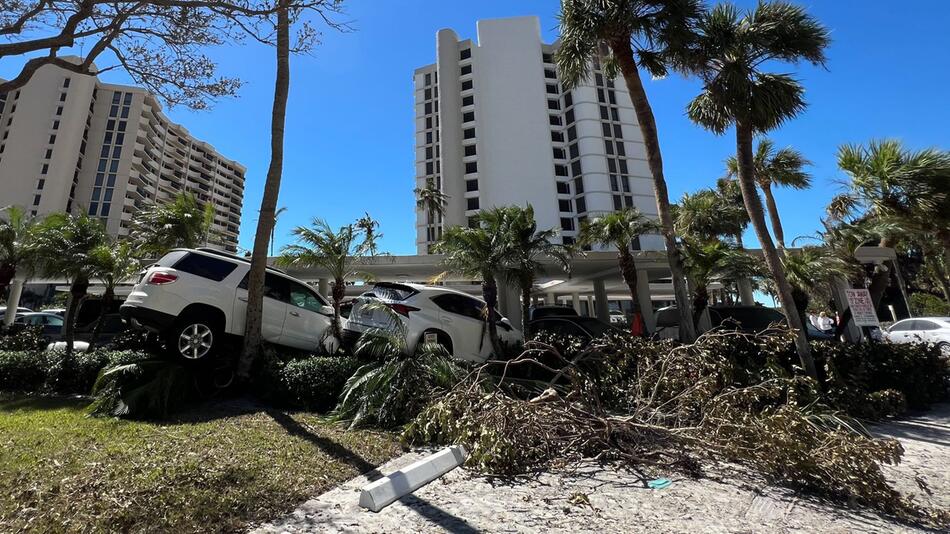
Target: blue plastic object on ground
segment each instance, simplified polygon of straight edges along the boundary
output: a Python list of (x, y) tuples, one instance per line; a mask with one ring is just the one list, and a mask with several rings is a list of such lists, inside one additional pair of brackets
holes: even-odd
[(651, 481), (647, 484), (649, 488), (654, 489), (662, 489), (666, 488), (671, 485), (672, 482), (668, 479), (664, 478), (659, 478)]

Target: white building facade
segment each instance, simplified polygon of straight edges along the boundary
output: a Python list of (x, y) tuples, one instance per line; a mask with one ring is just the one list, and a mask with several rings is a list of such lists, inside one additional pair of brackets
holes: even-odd
[(169, 120), (152, 94), (140, 88), (102, 83), (96, 76), (81, 75), (48, 65), (38, 70), (26, 86), (9, 94), (0, 94), (0, 206), (17, 205), (38, 216), (56, 212), (84, 212), (101, 219), (111, 235), (126, 235), (135, 213), (147, 205), (169, 201), (184, 190), (193, 193), (201, 205), (214, 204), (213, 231), (216, 242), (208, 243), (232, 251), (236, 250), (243, 199), (245, 167), (221, 155), (210, 145), (191, 136), (185, 128)]
[[(564, 243), (573, 243), (584, 220), (631, 205), (656, 218), (656, 204), (642, 139), (630, 99), (623, 82), (606, 79), (596, 62), (590, 79), (567, 92), (560, 83), (552, 58), (557, 46), (542, 43), (539, 20), (536, 16), (478, 21), (476, 42), (459, 39), (455, 32), (446, 28), (436, 33), (437, 62), (414, 71), (416, 125), (416, 187), (424, 187), (431, 181), (448, 197), (444, 218), (418, 207), (416, 221), (418, 254), (427, 254), (445, 227), (470, 224), (480, 209), (509, 205), (532, 205), (540, 228), (559, 228)], [(634, 249), (661, 250), (664, 244), (659, 236), (643, 236)]]

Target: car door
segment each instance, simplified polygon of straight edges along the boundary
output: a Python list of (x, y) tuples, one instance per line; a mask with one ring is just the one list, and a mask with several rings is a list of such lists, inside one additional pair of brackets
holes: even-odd
[(938, 330), (939, 326), (935, 323), (931, 321), (922, 319), (914, 319), (914, 329), (915, 341), (929, 343), (933, 343), (937, 341), (935, 338), (934, 333)]
[[(268, 272), (265, 276), (265, 281), (262, 318), (262, 338), (266, 341), (273, 343), (279, 343), (287, 313), (287, 309), (289, 297), (289, 286), (287, 279)], [(235, 291), (235, 297), (233, 311), (234, 334), (243, 335), (246, 319), (248, 276), (246, 275)]]
[(287, 279), (289, 290), (289, 301), (287, 305), (287, 314), (280, 339), (280, 344), (305, 350), (314, 350), (319, 346), (331, 324), (331, 318), (326, 312), (326, 302), (312, 290), (303, 284)]
[(907, 343), (912, 341), (910, 338), (911, 330), (914, 321), (909, 319), (896, 322), (887, 330), (887, 339), (893, 343)]
[(453, 355), (459, 359), (474, 361), (480, 361), (483, 353), (490, 353), (491, 348), (482, 314), (485, 305), (479, 300), (463, 295), (447, 293), (431, 299), (440, 307), (439, 318), (441, 328), (451, 337), (453, 348)]

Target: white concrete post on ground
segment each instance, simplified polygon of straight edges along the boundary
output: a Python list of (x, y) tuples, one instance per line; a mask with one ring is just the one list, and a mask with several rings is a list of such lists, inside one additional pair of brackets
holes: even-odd
[(571, 296), (572, 302), (572, 306), (579, 316), (581, 314), (580, 295), (577, 293), (572, 293)]
[(599, 278), (592, 281), (593, 282), (596, 316), (599, 320), (609, 323), (609, 312), (608, 297), (606, 291), (604, 279)]
[(747, 278), (742, 278), (737, 281), (739, 291), (740, 303), (745, 306), (751, 306), (755, 304), (754, 295), (751, 280)]
[(656, 329), (656, 322), (652, 302), (649, 283), (649, 274), (646, 270), (637, 269), (637, 289), (638, 301), (642, 311), (643, 317), (647, 332), (652, 334)]
[(595, 316), (594, 309), (594, 299), (593, 295), (588, 295), (586, 297), (587, 307), (586, 314), (589, 318)]
[(329, 290), (329, 286), (328, 279), (324, 278), (320, 278), (318, 281), (318, 291), (322, 296), (327, 297)]
[(9, 297), (7, 300), (6, 312), (3, 321), (4, 325), (9, 326), (12, 324), (16, 317), (16, 311), (19, 305), (23, 287), (26, 280), (15, 276), (9, 287)]

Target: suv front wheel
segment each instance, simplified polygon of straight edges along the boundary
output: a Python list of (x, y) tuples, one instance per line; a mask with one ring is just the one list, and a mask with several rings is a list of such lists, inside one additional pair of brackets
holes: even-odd
[(185, 318), (177, 322), (167, 339), (170, 351), (179, 357), (188, 360), (200, 360), (212, 353), (217, 347), (219, 343), (219, 333), (210, 322), (196, 318)]

